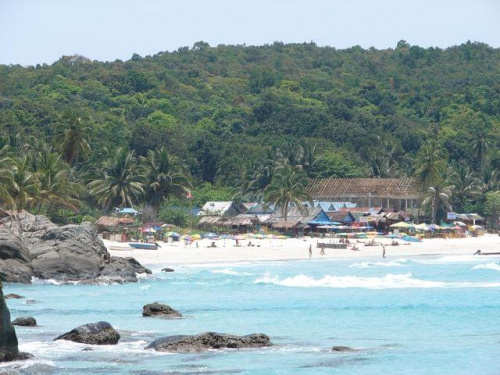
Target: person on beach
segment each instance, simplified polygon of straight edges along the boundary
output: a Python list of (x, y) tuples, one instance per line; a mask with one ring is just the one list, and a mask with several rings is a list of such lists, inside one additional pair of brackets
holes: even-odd
[(325, 253), (325, 246), (322, 242), (321, 247), (320, 255), (323, 255), (324, 257)]
[(385, 245), (381, 245), (383, 246), (383, 258), (386, 258), (386, 250)]
[(312, 258), (312, 245), (310, 245), (309, 248), (309, 258)]

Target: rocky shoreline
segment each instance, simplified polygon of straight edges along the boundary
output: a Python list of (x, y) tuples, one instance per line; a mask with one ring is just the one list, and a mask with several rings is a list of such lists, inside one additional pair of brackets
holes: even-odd
[(133, 258), (126, 258), (112, 257), (90, 223), (84, 223), (80, 225), (72, 225), (58, 226), (43, 216), (30, 214), (24, 211), (13, 216), (8, 216), (0, 221), (0, 280), (5, 282), (30, 283), (33, 277), (45, 280), (51, 279), (61, 282), (104, 283), (137, 282), (137, 274), (152, 272)]

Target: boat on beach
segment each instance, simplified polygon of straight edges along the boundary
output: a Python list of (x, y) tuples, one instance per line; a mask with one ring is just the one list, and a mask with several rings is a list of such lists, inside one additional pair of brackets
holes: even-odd
[(128, 245), (123, 246), (119, 246), (111, 245), (113, 246), (109, 246), (109, 250), (118, 251), (132, 251), (133, 249), (134, 248)]
[(155, 243), (129, 243), (129, 246), (135, 249), (141, 249), (152, 250), (156, 250), (158, 249), (158, 245)]

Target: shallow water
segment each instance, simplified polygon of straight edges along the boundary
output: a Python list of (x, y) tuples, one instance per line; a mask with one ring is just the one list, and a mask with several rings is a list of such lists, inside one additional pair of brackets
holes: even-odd
[[(16, 327), (21, 349), (36, 355), (33, 360), (0, 366), (0, 373), (19, 374), (224, 374), (474, 374), (499, 374), (500, 366), (496, 360), (500, 344), (500, 258), (419, 256), (411, 258), (336, 260), (317, 259), (291, 262), (275, 262), (178, 266), (175, 273), (163, 273), (158, 266), (151, 277), (141, 278), (138, 284), (92, 286), (40, 284), (30, 285), (4, 284), (4, 293), (19, 293), (27, 299), (7, 301), (13, 317), (34, 316), (40, 328)], [(269, 334), (276, 346), (264, 349), (215, 351), (199, 354), (166, 354), (142, 349), (151, 341), (162, 336), (180, 334), (196, 334), (207, 331), (227, 332), (241, 335), (257, 332)], [(100, 320), (108, 321), (121, 332), (122, 338), (117, 346), (90, 346), (62, 341), (52, 342), (53, 338), (79, 325)], [(142, 305), (156, 301), (167, 304), (181, 311), (185, 319), (166, 320), (141, 317)], [(347, 353), (331, 353), (330, 348), (335, 345), (349, 346), (359, 350)]]

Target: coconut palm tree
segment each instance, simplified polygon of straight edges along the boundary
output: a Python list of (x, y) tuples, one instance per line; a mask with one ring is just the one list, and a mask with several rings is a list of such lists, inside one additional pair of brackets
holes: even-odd
[(489, 130), (489, 127), (484, 124), (481, 126), (476, 126), (469, 132), (467, 140), (469, 149), (477, 162), (477, 166), (482, 170), (484, 169), (485, 163), (488, 153), (488, 152), (494, 143), (494, 138)]
[(20, 212), (25, 209), (35, 201), (39, 197), (40, 191), (40, 183), (35, 173), (31, 170), (30, 159), (28, 155), (23, 156), (25, 157), (13, 158), (10, 165), (11, 169), (10, 174), (7, 178), (7, 183), (5, 191), (4, 201), (9, 203), (13, 210)]
[(446, 153), (436, 140), (432, 139), (421, 147), (414, 161), (414, 175), (425, 190), (426, 189), (440, 179), (440, 176), (446, 168), (447, 163), (446, 158), (447, 157)]
[(457, 166), (451, 173), (449, 177), (449, 182), (453, 187), (453, 201), (459, 212), (463, 212), (464, 204), (468, 201), (477, 199), (482, 193), (483, 189), (483, 184), (480, 178), (471, 170), (469, 166)]
[(300, 168), (287, 166), (278, 171), (274, 176), (272, 182), (264, 191), (265, 202), (269, 204), (275, 204), (277, 208), (281, 210), (284, 220), (286, 221), (290, 207), (293, 205), (298, 208), (301, 212), (306, 212), (307, 208), (303, 202), (311, 202), (312, 198), (305, 190), (308, 184), (308, 180), (305, 174)]
[(32, 168), (40, 183), (39, 197), (36, 205), (41, 208), (49, 209), (52, 207), (64, 207), (76, 211), (80, 203), (78, 199), (79, 194), (82, 190), (81, 186), (77, 183), (71, 181), (71, 170), (58, 153), (53, 152), (52, 148), (46, 146), (45, 149), (37, 153), (32, 159)]
[(71, 165), (80, 157), (86, 157), (90, 152), (91, 148), (88, 141), (90, 128), (85, 125), (85, 118), (78, 114), (75, 110), (71, 110), (63, 115), (62, 122), (56, 129), (56, 135), (54, 139), (55, 146), (60, 152), (66, 162)]
[(171, 195), (176, 195), (181, 196), (188, 192), (191, 188), (191, 184), (183, 166), (175, 155), (170, 155), (166, 149), (162, 147), (161, 149), (155, 151), (151, 150), (148, 151), (147, 157), (140, 157), (145, 179), (145, 196), (147, 203), (157, 210), (162, 202)]
[(114, 156), (106, 161), (104, 169), (102, 172), (102, 177), (88, 183), (91, 195), (95, 197), (97, 201), (104, 209), (108, 211), (115, 207), (130, 206), (137, 202), (144, 192), (143, 178), (138, 172), (137, 164), (133, 151), (129, 151), (123, 148), (118, 148), (115, 153)]
[(453, 186), (444, 178), (440, 178), (433, 186), (428, 187), (427, 193), (424, 198), (422, 204), (425, 208), (425, 206), (430, 207), (431, 215), (431, 222), (436, 224), (437, 215), (440, 210), (444, 209), (448, 211), (452, 211), (452, 207), (450, 203), (451, 198), (453, 190)]

